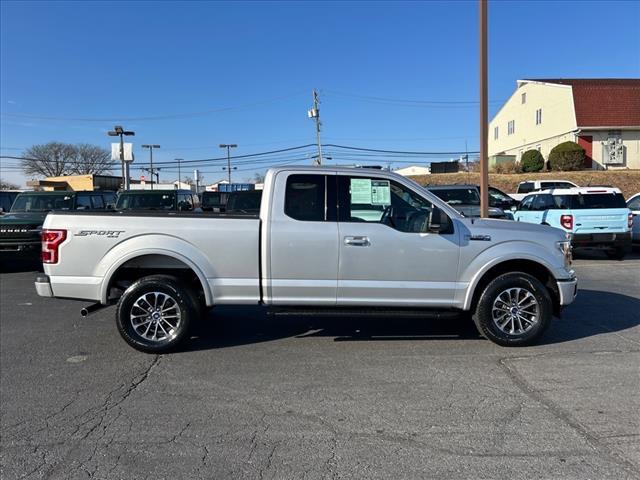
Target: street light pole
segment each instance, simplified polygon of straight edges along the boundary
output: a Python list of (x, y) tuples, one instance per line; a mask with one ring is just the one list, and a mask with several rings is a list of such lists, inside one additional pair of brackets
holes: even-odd
[(236, 148), (238, 144), (220, 144), (219, 147), (222, 148), (226, 148), (227, 150), (227, 156), (228, 164), (226, 168), (228, 171), (228, 181), (230, 185), (231, 183), (231, 171), (230, 152), (230, 148)]
[(154, 173), (153, 166), (153, 149), (156, 148), (160, 148), (160, 145), (154, 144), (145, 144), (141, 146), (143, 147), (141, 148), (148, 148), (150, 152), (150, 163), (151, 183), (151, 190), (153, 190), (153, 177)]
[(113, 131), (108, 131), (108, 136), (120, 136), (120, 156), (122, 172), (122, 183), (123, 189), (128, 190), (129, 188), (129, 176), (125, 167), (124, 151), (124, 147), (123, 136), (134, 136), (136, 132), (132, 131), (125, 131), (122, 126), (116, 125)]

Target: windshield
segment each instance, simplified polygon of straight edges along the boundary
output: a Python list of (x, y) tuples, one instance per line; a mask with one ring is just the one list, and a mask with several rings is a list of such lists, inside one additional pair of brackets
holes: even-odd
[(116, 209), (121, 210), (133, 209), (138, 210), (173, 210), (175, 203), (175, 193), (163, 193), (161, 194), (152, 193), (148, 194), (122, 194), (118, 199)]
[(434, 194), (449, 204), (454, 205), (460, 204), (473, 205), (480, 205), (480, 199), (476, 190), (472, 188), (457, 188), (455, 189), (437, 189), (431, 190)]
[(73, 196), (66, 193), (62, 193), (60, 194), (55, 194), (39, 195), (35, 194), (27, 195), (22, 194), (17, 197), (11, 209), (11, 212), (41, 212), (55, 210), (70, 210), (73, 206)]
[(513, 199), (500, 191), (496, 189), (490, 187), (488, 192), (491, 200), (494, 200), (498, 202), (511, 202), (514, 200)]

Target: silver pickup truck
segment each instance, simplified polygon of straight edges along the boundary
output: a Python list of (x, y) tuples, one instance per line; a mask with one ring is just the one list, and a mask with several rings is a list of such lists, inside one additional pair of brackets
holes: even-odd
[(571, 246), (563, 231), (548, 226), (464, 217), (440, 199), (409, 179), (384, 171), (355, 168), (284, 167), (270, 170), (266, 176), (259, 215), (177, 212), (56, 212), (47, 216), (42, 236), (44, 272), (35, 282), (39, 295), (96, 301), (86, 311), (117, 302), (116, 321), (121, 336), (134, 348), (148, 352), (167, 352), (186, 338), (190, 325), (203, 315), (205, 309), (219, 305), (264, 305), (285, 312), (301, 309), (306, 313), (372, 314), (423, 313), (425, 317), (469, 312), (481, 334), (502, 346), (528, 345), (538, 339), (562, 306), (570, 304), (577, 294), (577, 280), (571, 268)]

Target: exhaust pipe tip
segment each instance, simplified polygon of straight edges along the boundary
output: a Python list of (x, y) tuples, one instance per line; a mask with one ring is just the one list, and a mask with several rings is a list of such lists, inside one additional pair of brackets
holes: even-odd
[(105, 307), (105, 305), (104, 305), (99, 302), (92, 304), (82, 308), (80, 311), (80, 315), (84, 318), (97, 311)]

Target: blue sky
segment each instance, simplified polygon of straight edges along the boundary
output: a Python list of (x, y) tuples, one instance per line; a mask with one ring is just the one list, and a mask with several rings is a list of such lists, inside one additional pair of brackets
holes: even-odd
[[(392, 150), (454, 151), (478, 149), (478, 104), (431, 104), (376, 100), (371, 98), (443, 102), (473, 102), (478, 100), (478, 2), (153, 2), (1, 2), (0, 114), (0, 145), (3, 155), (19, 155), (24, 147), (49, 141), (82, 142), (110, 146), (106, 133), (116, 122), (136, 131), (134, 139), (137, 167), (147, 162), (148, 154), (138, 147), (145, 142), (162, 144), (153, 161), (220, 157), (219, 143), (238, 143), (237, 156), (315, 142), (314, 123), (306, 117), (313, 87), (320, 91), (324, 142)], [(489, 5), (489, 88), (491, 113), (514, 91), (516, 79), (543, 77), (640, 77), (640, 2), (590, 1), (493, 1)], [(11, 168), (12, 162), (2, 159), (2, 177), (22, 184), (24, 177)], [(233, 177), (241, 181), (264, 169), (264, 164), (246, 164)], [(208, 182), (226, 176), (218, 165), (202, 167)], [(176, 174), (167, 166), (160, 179), (175, 179)], [(345, 161), (336, 153), (334, 162)]]

